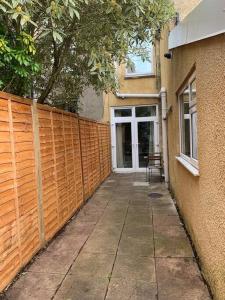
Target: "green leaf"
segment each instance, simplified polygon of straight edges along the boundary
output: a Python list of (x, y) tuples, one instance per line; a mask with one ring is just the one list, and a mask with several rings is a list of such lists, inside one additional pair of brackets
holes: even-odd
[(74, 13), (78, 19), (80, 19), (80, 15), (78, 11), (76, 9), (72, 10), (74, 11)]
[(53, 38), (55, 42), (59, 41), (61, 43), (63, 40), (62, 36), (56, 31), (54, 29), (52, 33), (53, 34)]

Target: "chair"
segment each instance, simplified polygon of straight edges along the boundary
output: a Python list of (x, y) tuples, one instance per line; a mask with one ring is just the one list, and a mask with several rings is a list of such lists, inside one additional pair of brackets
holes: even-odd
[(162, 154), (160, 153), (150, 153), (146, 158), (146, 181), (148, 181), (150, 182), (153, 174), (153, 170), (158, 170), (160, 175), (160, 180), (162, 183), (163, 177), (163, 163)]

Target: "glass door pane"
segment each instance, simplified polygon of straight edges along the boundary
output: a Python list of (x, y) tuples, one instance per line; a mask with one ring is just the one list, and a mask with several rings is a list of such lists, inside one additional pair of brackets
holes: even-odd
[(147, 121), (145, 122), (138, 122), (138, 154), (139, 168), (145, 168), (146, 166), (146, 157), (147, 155), (148, 157), (149, 153), (154, 153), (155, 151), (155, 146), (154, 127), (154, 121)]
[(117, 123), (116, 126), (116, 150), (117, 164), (117, 168), (131, 168), (133, 167), (132, 158), (132, 138), (131, 123)]

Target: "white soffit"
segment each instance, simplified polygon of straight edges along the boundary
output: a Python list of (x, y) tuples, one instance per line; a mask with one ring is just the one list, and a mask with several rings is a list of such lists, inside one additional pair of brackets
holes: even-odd
[(225, 32), (225, 0), (202, 0), (198, 6), (180, 23), (171, 31), (169, 38), (169, 50), (186, 44), (192, 43), (196, 41), (202, 40)]

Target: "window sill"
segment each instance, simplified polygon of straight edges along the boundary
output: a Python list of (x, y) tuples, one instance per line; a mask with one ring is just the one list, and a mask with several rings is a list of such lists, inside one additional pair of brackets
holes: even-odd
[(184, 167), (190, 172), (193, 176), (198, 177), (200, 176), (199, 170), (192, 165), (187, 161), (181, 157), (179, 156), (175, 158), (177, 159), (176, 160), (180, 162), (183, 166)]
[(153, 73), (148, 73), (144, 74), (127, 74), (125, 75), (125, 79), (130, 79), (145, 78), (154, 78), (155, 76), (155, 74)]

